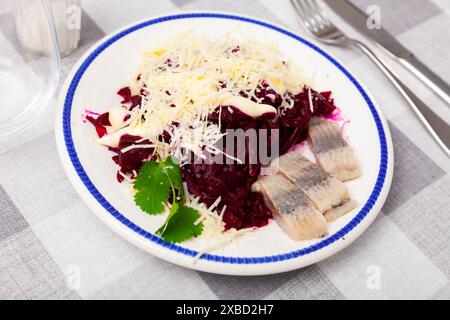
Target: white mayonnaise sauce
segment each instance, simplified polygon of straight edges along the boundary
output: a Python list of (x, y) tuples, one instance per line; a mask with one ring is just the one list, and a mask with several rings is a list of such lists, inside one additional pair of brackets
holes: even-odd
[(227, 106), (233, 106), (241, 111), (251, 117), (256, 118), (268, 113), (277, 113), (277, 110), (272, 106), (265, 104), (259, 104), (252, 101), (244, 97), (238, 96), (229, 96), (225, 97), (221, 104)]
[(127, 110), (120, 106), (119, 107), (115, 107), (109, 110), (109, 121), (111, 125), (111, 126), (114, 131), (120, 129), (123, 125), (125, 116), (127, 115)]

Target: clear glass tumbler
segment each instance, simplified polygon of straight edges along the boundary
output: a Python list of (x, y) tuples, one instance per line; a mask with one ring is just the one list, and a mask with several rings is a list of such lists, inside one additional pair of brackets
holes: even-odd
[(55, 92), (59, 80), (60, 62), (59, 47), (51, 5), (48, 0), (0, 0), (0, 140), (28, 126), (37, 119)]

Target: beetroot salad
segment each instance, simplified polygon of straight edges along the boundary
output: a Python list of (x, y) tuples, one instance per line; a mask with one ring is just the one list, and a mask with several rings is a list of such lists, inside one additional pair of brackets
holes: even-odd
[[(294, 62), (281, 54), (275, 45), (237, 38), (215, 41), (196, 35), (184, 35), (145, 52), (142, 65), (130, 83), (116, 92), (120, 98), (118, 106), (100, 115), (88, 114), (84, 118), (94, 126), (99, 143), (105, 146), (112, 154), (111, 159), (117, 166), (117, 183), (132, 183), (136, 192), (134, 196), (137, 205), (145, 212), (152, 215), (160, 211), (168, 215), (167, 221), (157, 232), (167, 241), (178, 242), (200, 235), (208, 228), (207, 220), (211, 212), (217, 216), (224, 232), (266, 226), (273, 215), (261, 193), (252, 191), (252, 186), (261, 174), (265, 165), (260, 162), (210, 163), (203, 156), (206, 151), (220, 153), (214, 145), (227, 135), (228, 130), (269, 130), (267, 144), (272, 144), (271, 130), (277, 129), (279, 144), (279, 155), (283, 155), (307, 138), (308, 126), (313, 116), (329, 116), (336, 111), (331, 92), (319, 92), (311, 88), (310, 82)], [(182, 221), (191, 217), (191, 224), (202, 228), (175, 229), (175, 219)], [(151, 188), (153, 179), (161, 179), (160, 183), (164, 192)], [(172, 163), (165, 159), (171, 156), (177, 160)], [(189, 162), (188, 158), (200, 159), (204, 161)], [(250, 150), (246, 149), (245, 160), (249, 157)], [(198, 211), (197, 217), (189, 209)], [(200, 143), (195, 138), (201, 133)], [(231, 159), (235, 154), (228, 154)]]

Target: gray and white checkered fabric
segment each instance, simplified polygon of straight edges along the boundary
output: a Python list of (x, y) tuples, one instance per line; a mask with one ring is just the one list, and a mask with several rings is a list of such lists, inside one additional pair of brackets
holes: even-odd
[[(450, 299), (450, 163), (399, 95), (370, 61), (359, 53), (351, 50), (328, 47), (326, 49), (349, 66), (353, 73), (367, 85), (376, 97), (389, 122), (395, 145), (395, 177), (389, 197), (379, 217), (360, 239), (339, 254), (308, 268), (279, 275), (241, 278), (206, 274), (182, 268), (157, 259), (131, 245), (117, 236), (94, 216), (77, 195), (66, 177), (58, 158), (53, 131), (55, 100), (50, 105), (37, 123), (14, 138), (0, 142), (0, 299), (294, 299), (390, 299), (395, 298)], [(121, 26), (152, 15), (189, 9), (217, 9), (252, 15), (286, 25), (312, 41), (305, 33), (288, 1), (196, 0), (149, 1), (137, 0), (83, 0), (82, 35), (80, 49), (62, 60), (62, 79), (66, 76), (79, 56), (99, 38)], [(444, 79), (450, 82), (450, 36), (443, 30), (450, 30), (450, 0), (354, 0), (362, 9), (374, 3), (382, 8), (382, 24)], [(401, 77), (444, 118), (450, 119), (450, 109), (394, 61), (390, 61)], [(18, 45), (10, 26), (12, 17), (0, 10), (0, 37), (6, 37), (13, 47)], [(373, 266), (381, 273), (380, 286), (368, 286)], [(78, 272), (81, 282), (74, 285), (70, 279)], [(343, 29), (358, 37), (353, 30), (342, 23)]]

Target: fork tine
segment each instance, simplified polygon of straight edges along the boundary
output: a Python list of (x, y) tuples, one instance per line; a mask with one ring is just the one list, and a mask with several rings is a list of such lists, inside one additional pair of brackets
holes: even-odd
[(329, 25), (327, 22), (328, 19), (323, 19), (320, 8), (315, 0), (301, 0), (305, 5), (308, 9), (309, 14), (316, 23), (318, 30), (321, 30), (325, 28)]
[(317, 0), (306, 0), (309, 4), (312, 12), (313, 11), (316, 15), (318, 20), (319, 19), (320, 19), (323, 27), (323, 29), (327, 29), (328, 32), (324, 38), (331, 39), (339, 38), (344, 36), (344, 34), (338, 29), (336, 27), (331, 21), (328, 17), (325, 11), (320, 5)]
[(304, 24), (308, 31), (312, 32), (311, 26), (308, 21), (307, 17), (302, 7), (298, 1), (299, 0), (291, 0), (291, 3), (299, 16), (300, 16), (302, 23)]
[(330, 20), (323, 9), (319, 4), (317, 0), (306, 0), (308, 1), (310, 6), (317, 16), (321, 21), (324, 25), (328, 26), (332, 26), (332, 24)]
[(320, 41), (328, 43), (333, 42), (335, 43), (345, 41), (346, 36), (333, 24), (327, 16), (325, 11), (321, 8), (317, 0), (291, 0), (291, 2), (297, 12), (307, 31)]
[(296, 0), (291, 0), (292, 3), (297, 12), (300, 17), (302, 22), (306, 28), (308, 32), (315, 36), (317, 29), (314, 22), (310, 17), (306, 9), (302, 3), (300, 1)]
[(303, 21), (309, 32), (316, 36), (320, 29), (320, 25), (314, 16), (311, 12), (311, 9), (304, 0), (294, 0), (293, 3), (295, 3), (298, 12), (302, 12), (300, 14)]
[(325, 26), (320, 20), (315, 10), (311, 6), (308, 0), (297, 0), (297, 1), (299, 5), (302, 9), (304, 13), (304, 15), (306, 19), (312, 27), (312, 28), (311, 32), (316, 36), (320, 36), (320, 32), (321, 33), (325, 27)]

